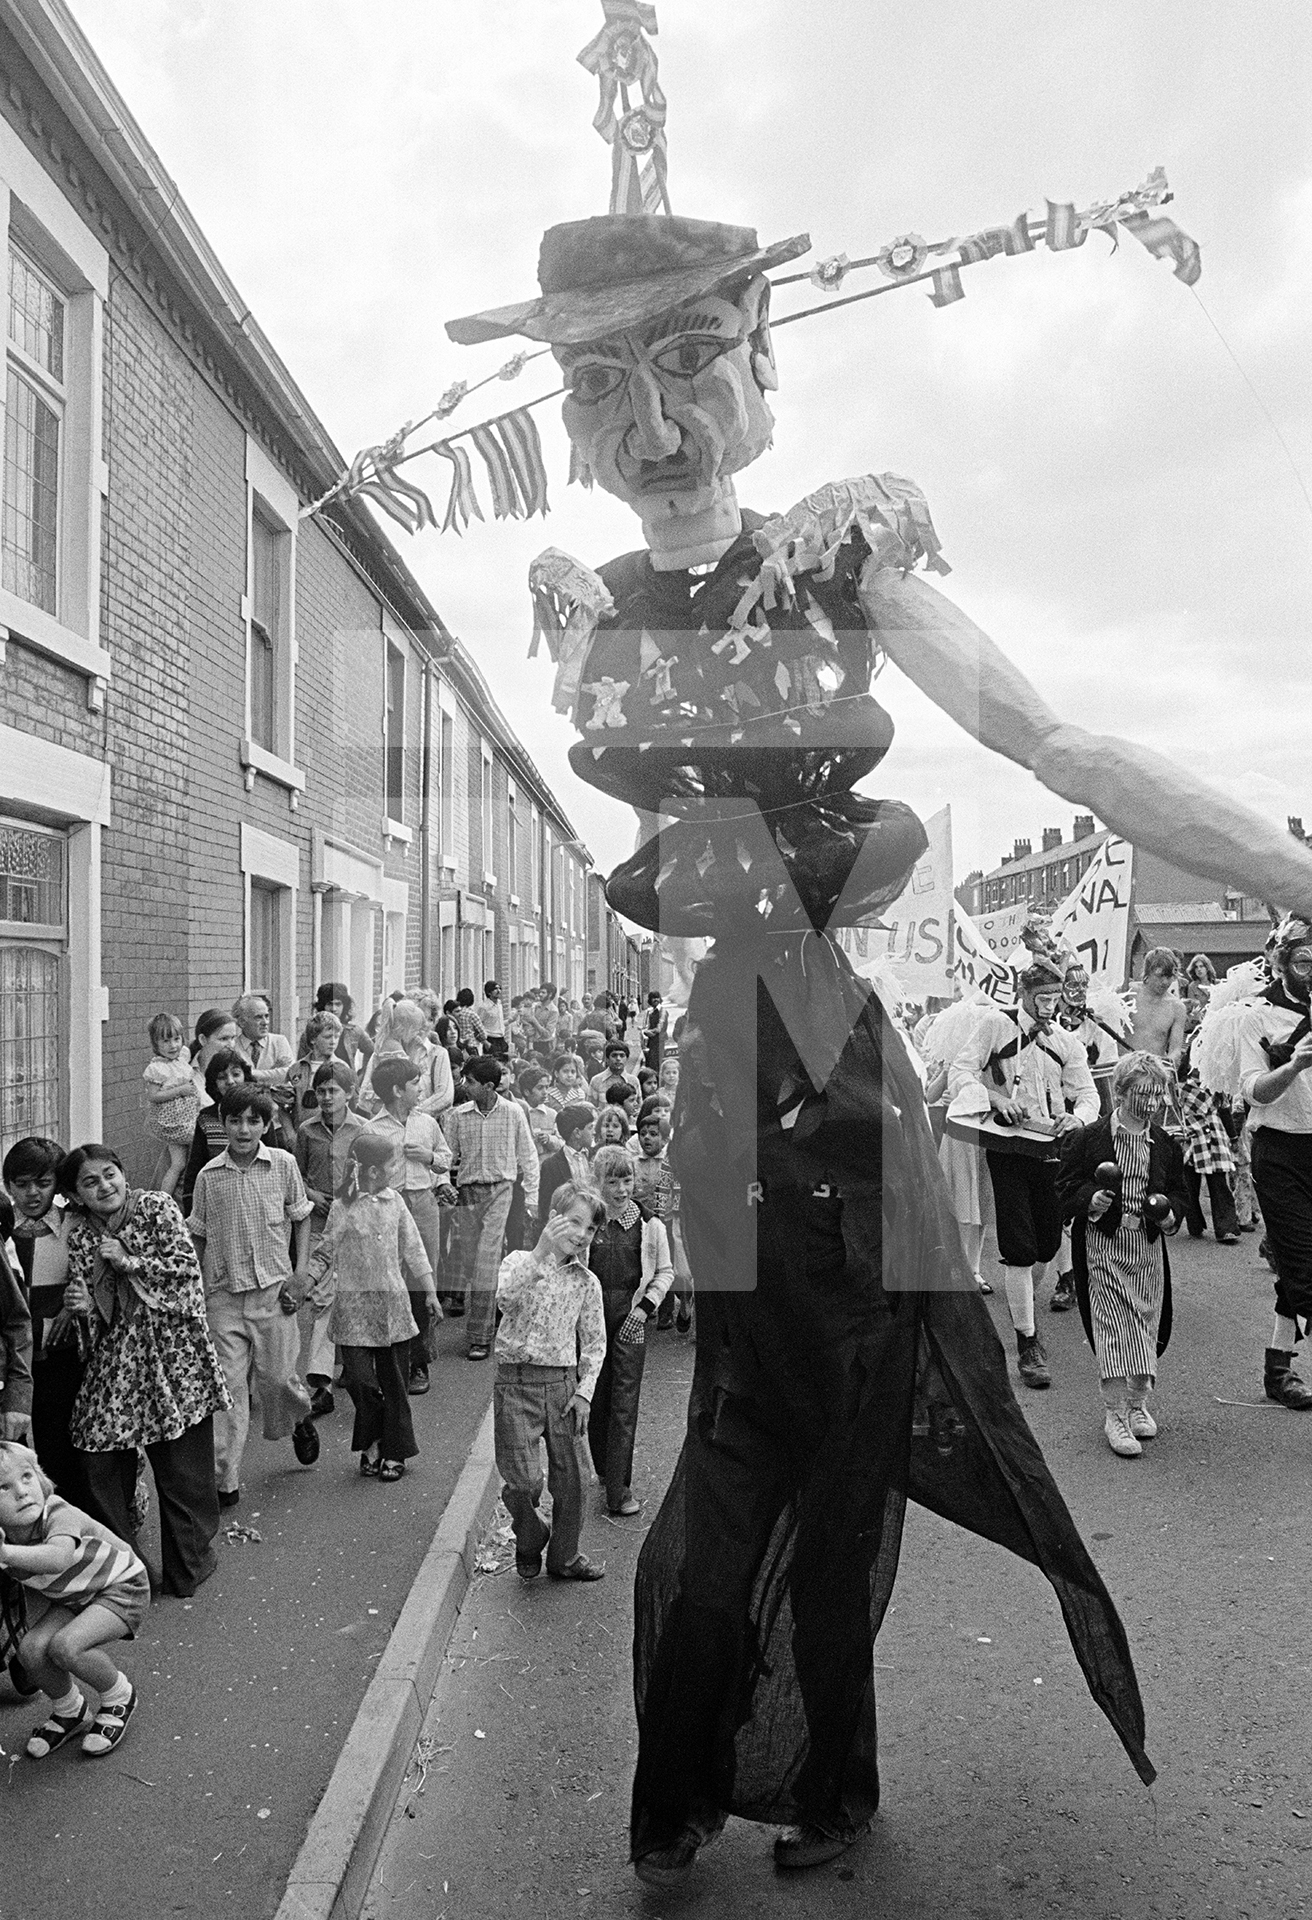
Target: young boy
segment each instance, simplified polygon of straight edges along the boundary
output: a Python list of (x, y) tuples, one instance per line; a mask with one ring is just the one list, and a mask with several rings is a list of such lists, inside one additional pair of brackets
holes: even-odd
[(467, 1356), (473, 1362), (489, 1358), (496, 1306), (496, 1283), (516, 1179), (521, 1183), (527, 1216), (538, 1213), (539, 1160), (523, 1109), (501, 1096), (502, 1065), (487, 1056), (468, 1062), (465, 1075), (469, 1098), (445, 1116), (443, 1124), (452, 1157), (452, 1171), (459, 1203), (453, 1238), (459, 1287), (468, 1289)]
[[(373, 1086), (383, 1109), (372, 1121), (370, 1130), (390, 1142), (393, 1152), (387, 1183), (399, 1194), (417, 1225), (433, 1276), (439, 1272), (441, 1256), (441, 1206), (456, 1204), (456, 1195), (448, 1176), (452, 1155), (440, 1125), (432, 1115), (417, 1110), (421, 1092), (421, 1069), (406, 1057), (387, 1058), (375, 1068)], [(434, 1326), (443, 1314), (435, 1296), (412, 1292), (410, 1303), (418, 1331), (410, 1346), (408, 1393), (418, 1396), (429, 1392), (429, 1337), (430, 1303)]]
[(542, 1209), (546, 1209), (556, 1188), (570, 1182), (580, 1186), (593, 1185), (590, 1162), (595, 1116), (592, 1108), (582, 1102), (566, 1106), (557, 1114), (558, 1148), (543, 1160), (540, 1175), (540, 1197)]
[(691, 1328), (691, 1279), (679, 1230), (680, 1190), (668, 1160), (670, 1101), (657, 1094), (644, 1101), (638, 1114), (634, 1199), (646, 1216), (658, 1218), (667, 1230), (675, 1276), (673, 1286), (663, 1298), (653, 1324), (657, 1330), (666, 1331), (674, 1324), (681, 1333)]
[[(550, 1578), (592, 1582), (605, 1576), (578, 1548), (584, 1508), (579, 1441), (586, 1435), (592, 1396), (607, 1348), (601, 1287), (586, 1263), (591, 1240), (605, 1216), (605, 1205), (593, 1190), (568, 1183), (557, 1190), (536, 1247), (510, 1253), (501, 1264), (496, 1296), (502, 1317), (497, 1334), (494, 1397), (495, 1456), (503, 1481), (502, 1498), (511, 1516), (516, 1542), (516, 1570), (526, 1582), (540, 1575), (545, 1551)], [(545, 1438), (553, 1519), (550, 1528), (536, 1509), (543, 1489), (539, 1446)]]
[[(85, 1371), (85, 1357), (72, 1335), (52, 1346), (47, 1336), (62, 1307), (68, 1267), (67, 1242), (68, 1215), (55, 1202), (56, 1172), (66, 1150), (55, 1140), (31, 1136), (18, 1140), (3, 1159), (3, 1185), (12, 1197), (15, 1213), (13, 1239), (31, 1322), (32, 1355), (30, 1436), (43, 1470), (66, 1497), (96, 1513), (80, 1454), (68, 1436), (72, 1411)], [(19, 1440), (25, 1436), (9, 1429), (5, 1437)]]
[(635, 1076), (628, 1072), (628, 1048), (622, 1040), (612, 1040), (605, 1046), (603, 1071), (594, 1075), (589, 1084), (589, 1095), (594, 1105), (603, 1106), (612, 1087), (628, 1088), (641, 1099), (639, 1084)]
[[(265, 1439), (275, 1440), (291, 1435), (297, 1460), (308, 1467), (319, 1457), (319, 1439), (311, 1418), (309, 1394), (296, 1372), (300, 1342), (295, 1314), (308, 1288), (311, 1202), (292, 1154), (261, 1143), (275, 1110), (271, 1095), (254, 1083), (244, 1083), (223, 1093), (219, 1106), (228, 1147), (197, 1174), (188, 1228), (199, 1245), (210, 1332), (233, 1402), (232, 1410), (213, 1414), (219, 1506), (228, 1509), (239, 1502), (241, 1465), (249, 1427), (251, 1379), (258, 1385)], [(295, 1266), (288, 1254), (289, 1229), (294, 1229)]]
[[(318, 1104), (298, 1128), (295, 1156), (313, 1211), (310, 1217), (310, 1247), (311, 1257), (324, 1232), (332, 1202), (344, 1180), (352, 1141), (365, 1129), (365, 1121), (349, 1111), (349, 1100), (357, 1088), (356, 1074), (345, 1062), (337, 1058), (315, 1066), (310, 1086)], [(316, 1419), (333, 1413), (335, 1404), (331, 1388), (335, 1347), (327, 1332), (332, 1306), (332, 1273), (330, 1268), (312, 1287), (299, 1310), (302, 1372), (311, 1391), (311, 1415)]]
[(631, 1132), (635, 1130), (642, 1103), (637, 1087), (624, 1083), (610, 1085), (602, 1101), (603, 1110), (608, 1106), (617, 1108), (623, 1113)]

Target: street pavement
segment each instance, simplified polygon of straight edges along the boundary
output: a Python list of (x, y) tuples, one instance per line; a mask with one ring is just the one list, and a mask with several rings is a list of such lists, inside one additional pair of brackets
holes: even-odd
[[(779, 1877), (770, 1863), (771, 1830), (732, 1820), (678, 1895), (642, 1890), (627, 1863), (627, 1807), (634, 1757), (630, 1662), (632, 1576), (645, 1527), (674, 1466), (694, 1354), (676, 1333), (651, 1336), (634, 1486), (648, 1506), (634, 1521), (609, 1521), (595, 1491), (583, 1546), (608, 1569), (599, 1586), (520, 1583), (495, 1532), (460, 1619), (366, 1905), (367, 1920), (477, 1920), (520, 1913), (537, 1920), (665, 1914), (829, 1920), (883, 1914), (906, 1920), (1029, 1920), (1079, 1914), (1082, 1920), (1285, 1920), (1312, 1912), (1312, 1721), (1307, 1710), (1309, 1668), (1307, 1551), (1312, 1524), (1312, 1414), (1295, 1415), (1262, 1400), (1261, 1370), (1271, 1311), (1271, 1279), (1248, 1236), (1234, 1249), (1175, 1240), (1176, 1325), (1155, 1404), (1162, 1432), (1138, 1461), (1119, 1461), (1104, 1445), (1095, 1367), (1076, 1314), (1041, 1316), (1055, 1371), (1052, 1392), (1018, 1391), (1057, 1481), (1121, 1610), (1137, 1663), (1158, 1783), (1145, 1790), (1082, 1682), (1051, 1590), (1033, 1567), (911, 1506), (893, 1608), (876, 1645), (884, 1803), (870, 1837), (836, 1863), (803, 1876)], [(1000, 1291), (991, 1306), (1000, 1331), (1006, 1326)]]
[(241, 1504), (222, 1516), (219, 1569), (190, 1602), (162, 1599), (122, 1658), (141, 1702), (125, 1742), (111, 1758), (87, 1763), (74, 1748), (37, 1764), (21, 1756), (26, 1735), (44, 1713), (44, 1701), (18, 1701), (0, 1679), (0, 1920), (89, 1919), (104, 1920), (261, 1920), (274, 1913), (310, 1819), (462, 1467), (491, 1393), (491, 1366), (463, 1359), (463, 1320), (442, 1324), (430, 1395), (411, 1401), (421, 1455), (394, 1486), (360, 1478), (350, 1444), (352, 1404), (339, 1390), (335, 1413), (318, 1423), (323, 1451), (312, 1470), (296, 1465), (290, 1442), (264, 1443), (253, 1423)]

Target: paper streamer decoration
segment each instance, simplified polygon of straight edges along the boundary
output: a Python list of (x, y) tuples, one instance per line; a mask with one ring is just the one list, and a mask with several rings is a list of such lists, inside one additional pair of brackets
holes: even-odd
[(553, 690), (553, 707), (564, 714), (572, 713), (579, 698), (581, 674), (589, 646), (600, 616), (614, 612), (614, 601), (599, 574), (561, 550), (549, 547), (530, 565), (529, 584), (534, 610), (534, 628), (528, 656), (534, 658), (543, 639), (558, 670)]
[(965, 298), (958, 267), (953, 265), (934, 272), (932, 279), (932, 290), (929, 297), (936, 307), (942, 307)]
[[(609, 211), (613, 214), (670, 213), (666, 183), (667, 153), (665, 130), (667, 102), (659, 83), (657, 57), (645, 35), (657, 33), (655, 7), (647, 0), (602, 0), (605, 26), (578, 55), (578, 62), (598, 78), (600, 99), (592, 125), (612, 149), (612, 187)], [(640, 91), (640, 104), (630, 104), (630, 86)]]

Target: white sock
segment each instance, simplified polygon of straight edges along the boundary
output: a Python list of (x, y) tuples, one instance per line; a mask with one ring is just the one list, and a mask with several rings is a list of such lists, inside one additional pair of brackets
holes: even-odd
[(66, 1719), (72, 1718), (79, 1714), (85, 1703), (84, 1698), (76, 1683), (70, 1682), (69, 1690), (61, 1699), (52, 1699), (52, 1713)]
[(1002, 1272), (1008, 1308), (1015, 1331), (1028, 1337), (1035, 1334), (1034, 1300), (1034, 1284), (1030, 1269), (1026, 1267), (1004, 1266)]
[(113, 1685), (101, 1697), (101, 1706), (118, 1707), (127, 1705), (132, 1695), (131, 1683), (123, 1672), (119, 1671)]
[(1297, 1321), (1293, 1318), (1276, 1312), (1271, 1340), (1271, 1349), (1293, 1354), (1298, 1336)]

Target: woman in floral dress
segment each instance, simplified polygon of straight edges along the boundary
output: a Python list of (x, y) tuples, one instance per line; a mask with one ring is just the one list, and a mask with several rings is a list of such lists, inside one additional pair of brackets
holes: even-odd
[(187, 1597), (216, 1569), (212, 1543), (219, 1526), (211, 1416), (232, 1405), (207, 1327), (200, 1270), (193, 1243), (173, 1200), (158, 1192), (130, 1190), (116, 1152), (94, 1143), (74, 1150), (60, 1166), (59, 1185), (76, 1210), (70, 1230), (66, 1309), (81, 1323), (92, 1352), (70, 1422), (72, 1441), (83, 1454), (94, 1495), (115, 1533), (130, 1536), (140, 1448), (150, 1460), (159, 1499), (163, 1592)]

